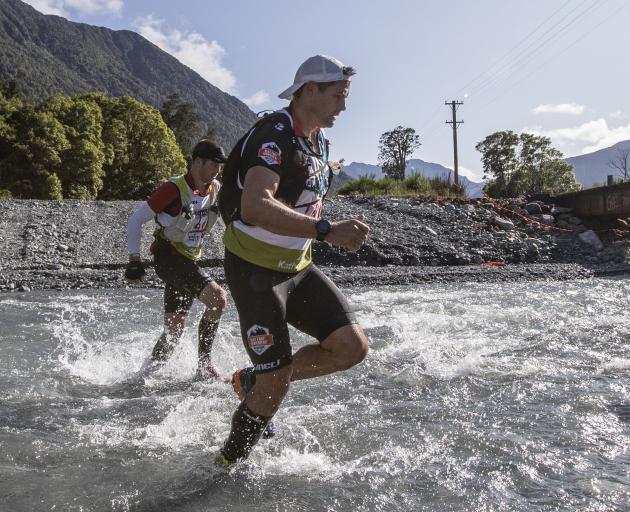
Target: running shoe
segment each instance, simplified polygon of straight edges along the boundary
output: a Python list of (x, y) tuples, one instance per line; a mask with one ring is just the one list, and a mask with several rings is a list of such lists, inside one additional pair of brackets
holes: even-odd
[(222, 449), (217, 455), (215, 459), (215, 465), (222, 467), (225, 467), (230, 466), (235, 463), (229, 459), (224, 455)]

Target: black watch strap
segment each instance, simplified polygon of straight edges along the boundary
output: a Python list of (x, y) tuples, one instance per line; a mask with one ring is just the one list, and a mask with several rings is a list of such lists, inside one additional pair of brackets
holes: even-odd
[(316, 240), (320, 241), (324, 241), (326, 236), (328, 235), (331, 230), (331, 226), (330, 222), (324, 219), (320, 219), (315, 226), (317, 233)]

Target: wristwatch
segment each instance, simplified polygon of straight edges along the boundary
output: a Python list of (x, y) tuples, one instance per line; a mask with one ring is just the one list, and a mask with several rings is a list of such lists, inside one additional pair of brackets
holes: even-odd
[(332, 227), (330, 222), (324, 219), (321, 219), (316, 223), (315, 228), (317, 232), (316, 240), (320, 241), (324, 241), (326, 236), (328, 235)]

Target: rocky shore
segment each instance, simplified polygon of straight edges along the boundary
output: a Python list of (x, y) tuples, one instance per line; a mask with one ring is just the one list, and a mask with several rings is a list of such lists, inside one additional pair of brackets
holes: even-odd
[[(351, 254), (317, 242), (314, 249), (314, 260), (341, 285), (409, 284), (430, 281), (476, 281), (493, 282), (520, 279), (570, 279), (601, 275), (621, 274), (630, 271), (630, 230), (624, 219), (595, 222), (575, 217), (570, 211), (538, 202), (519, 200), (429, 200), (416, 197), (336, 197), (327, 201), (326, 216), (332, 220), (364, 214), (371, 228), (370, 240), (358, 253)], [(70, 201), (13, 200), (0, 202), (0, 291), (9, 292), (43, 289), (74, 289), (130, 286), (122, 277), (127, 258), (126, 235), (127, 218), (139, 203), (134, 201), (94, 202)], [(205, 257), (201, 264), (218, 280), (222, 282), (222, 225), (218, 225), (207, 238)], [(133, 286), (162, 287), (152, 269), (149, 248), (153, 226), (146, 224), (143, 236), (142, 254), (149, 268), (143, 284)]]

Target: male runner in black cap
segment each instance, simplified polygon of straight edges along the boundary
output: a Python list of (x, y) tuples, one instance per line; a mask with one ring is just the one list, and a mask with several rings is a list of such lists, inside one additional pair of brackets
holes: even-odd
[(145, 272), (140, 259), (140, 247), (142, 224), (154, 219), (156, 223), (155, 239), (151, 246), (157, 275), (165, 282), (164, 299), (164, 330), (152, 352), (147, 369), (157, 368), (163, 364), (173, 352), (182, 334), (187, 314), (196, 298), (207, 306), (198, 327), (198, 362), (197, 377), (203, 379), (217, 378), (219, 374), (211, 359), (211, 349), (221, 316), (227, 304), (227, 293), (200, 269), (197, 262), (202, 253), (204, 236), (212, 228), (218, 217), (216, 202), (220, 186), (216, 178), (221, 171), (226, 158), (222, 148), (212, 141), (204, 138), (194, 147), (192, 154), (192, 161), (185, 175), (172, 177), (156, 189), (154, 193), (130, 216), (128, 224), (128, 239), (129, 261), (124, 275), (128, 280), (140, 280)]

